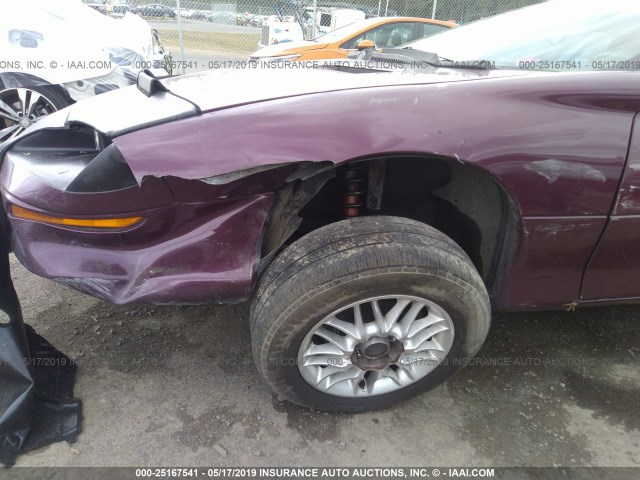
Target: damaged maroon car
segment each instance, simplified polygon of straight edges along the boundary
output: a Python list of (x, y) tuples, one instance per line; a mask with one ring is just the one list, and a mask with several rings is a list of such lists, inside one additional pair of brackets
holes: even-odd
[[(629, 2), (611, 2), (556, 17), (565, 34), (537, 54), (530, 47), (534, 28), (546, 39), (552, 38), (549, 23), (525, 22), (522, 39), (503, 40), (503, 51), (478, 42), (475, 56), (489, 61), (446, 65), (451, 55), (424, 57), (420, 50), (465, 38), (466, 27), (425, 40), (388, 58), (443, 64), (419, 70), (343, 65), (314, 69), (223, 70), (164, 79), (142, 74), (137, 86), (92, 98), (46, 117), (2, 149), (0, 180), (11, 250), (28, 270), (109, 302), (177, 304), (252, 301), (250, 325), (256, 366), (270, 386), (289, 401), (322, 410), (357, 411), (381, 408), (436, 386), (478, 352), (489, 330), (491, 310), (556, 309), (619, 302), (636, 302), (640, 297), (640, 121), (640, 75), (636, 69), (555, 68), (541, 63), (559, 58), (596, 68), (606, 58), (638, 62), (640, 9)], [(605, 41), (566, 24), (591, 21), (596, 15)], [(552, 2), (528, 9), (528, 19), (552, 5), (573, 2)]]

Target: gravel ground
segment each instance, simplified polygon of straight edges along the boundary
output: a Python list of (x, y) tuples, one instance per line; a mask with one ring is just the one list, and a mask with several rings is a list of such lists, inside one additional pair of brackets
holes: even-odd
[(574, 312), (495, 314), (491, 333), (476, 362), (432, 392), (384, 411), (355, 415), (329, 414), (301, 409), (279, 400), (261, 380), (252, 363), (248, 327), (248, 305), (198, 306), (112, 306), (30, 274), (12, 258), (12, 274), (23, 305), (26, 322), (80, 364), (75, 394), (84, 401), (83, 432), (75, 444), (60, 443), (20, 456), (17, 466), (368, 466), (372, 465), (505, 466), (640, 466), (640, 308), (632, 306), (590, 309)]

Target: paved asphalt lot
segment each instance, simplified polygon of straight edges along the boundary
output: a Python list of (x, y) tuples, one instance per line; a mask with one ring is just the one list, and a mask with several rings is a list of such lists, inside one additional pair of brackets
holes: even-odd
[[(336, 415), (304, 410), (278, 400), (261, 380), (253, 366), (249, 345), (248, 304), (217, 306), (111, 306), (28, 273), (12, 258), (13, 274), (27, 322), (80, 365), (76, 393), (84, 402), (84, 430), (76, 444), (59, 443), (19, 457), (17, 466), (413, 466), (417, 465), (460, 466), (640, 466), (640, 307), (599, 308), (574, 312), (496, 314), (488, 341), (477, 362), (434, 391), (385, 411), (356, 415)], [(503, 365), (487, 365), (490, 359)]]

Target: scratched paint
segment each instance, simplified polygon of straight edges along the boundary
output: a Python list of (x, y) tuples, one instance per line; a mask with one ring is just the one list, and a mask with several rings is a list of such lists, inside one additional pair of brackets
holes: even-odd
[(570, 162), (557, 159), (548, 159), (542, 160), (534, 161), (523, 168), (536, 173), (547, 179), (548, 183), (555, 183), (559, 178), (567, 177), (593, 181), (604, 183), (606, 179), (605, 175), (599, 170), (589, 165), (582, 163)]

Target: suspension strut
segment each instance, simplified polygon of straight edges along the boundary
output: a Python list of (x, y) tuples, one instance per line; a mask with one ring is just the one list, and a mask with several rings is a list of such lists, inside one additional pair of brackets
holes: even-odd
[(356, 165), (349, 165), (341, 174), (343, 197), (343, 215), (347, 218), (360, 216), (361, 210), (364, 206), (366, 201), (367, 183), (367, 176), (368, 170), (366, 164)]

